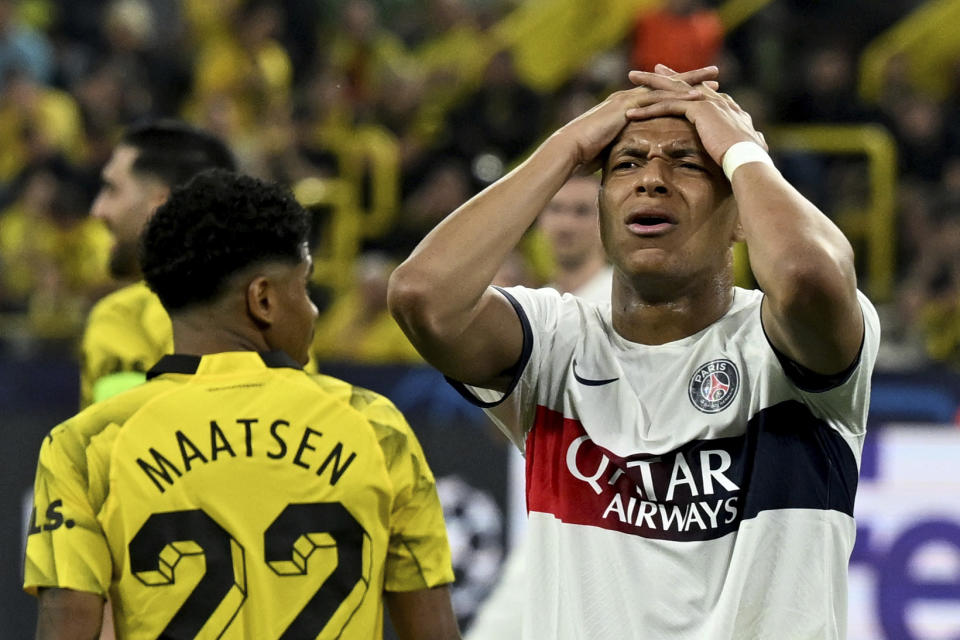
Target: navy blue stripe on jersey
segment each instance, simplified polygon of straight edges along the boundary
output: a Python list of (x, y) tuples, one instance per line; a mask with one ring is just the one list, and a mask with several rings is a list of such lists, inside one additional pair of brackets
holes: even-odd
[[(148, 380), (166, 373), (186, 374), (191, 375), (197, 373), (201, 360), (201, 356), (185, 354), (169, 354), (160, 359), (146, 374)], [(282, 350), (275, 350), (266, 352), (258, 352), (265, 365), (271, 368), (290, 368), (303, 369), (296, 361)]]
[(838, 433), (810, 412), (809, 408), (797, 401), (787, 401), (762, 410), (750, 421), (748, 428), (746, 462), (753, 467), (744, 471), (749, 485), (745, 487), (744, 518), (753, 518), (761, 511), (786, 508), (835, 510), (853, 516), (854, 503), (858, 480), (858, 465), (851, 448)]
[(521, 323), (523, 338), (523, 343), (521, 355), (516, 363), (502, 372), (502, 375), (509, 375), (511, 379), (506, 391), (500, 399), (492, 402), (486, 402), (477, 397), (461, 382), (445, 376), (448, 383), (464, 398), (469, 402), (481, 408), (492, 408), (502, 403), (504, 399), (510, 395), (518, 383), (529, 361), (532, 352), (533, 342), (533, 332), (529, 321), (521, 305), (511, 294), (501, 287), (493, 287), (508, 300), (516, 312)]

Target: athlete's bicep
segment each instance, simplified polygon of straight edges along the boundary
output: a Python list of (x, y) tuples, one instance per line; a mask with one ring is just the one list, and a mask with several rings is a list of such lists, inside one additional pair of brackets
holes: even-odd
[(523, 347), (523, 330), (519, 316), (510, 301), (493, 287), (489, 287), (484, 293), (471, 315), (452, 331), (439, 331), (419, 336), (414, 341), (423, 356), (447, 376), (467, 384), (505, 391), (511, 379), (510, 370), (519, 362)]
[(36, 636), (37, 640), (94, 640), (100, 636), (104, 606), (104, 599), (97, 594), (69, 589), (49, 588), (40, 590)]
[(772, 346), (791, 360), (818, 374), (831, 375), (847, 370), (857, 358), (864, 338), (864, 318), (856, 290), (852, 289), (847, 295), (835, 297), (827, 301), (815, 299), (805, 303), (779, 307), (767, 295), (764, 299), (761, 309), (764, 330)]

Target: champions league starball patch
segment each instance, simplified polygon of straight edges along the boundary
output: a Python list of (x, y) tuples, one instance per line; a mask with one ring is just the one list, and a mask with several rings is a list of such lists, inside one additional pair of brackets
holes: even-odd
[(725, 359), (717, 359), (700, 366), (691, 378), (688, 387), (688, 394), (691, 401), (696, 408), (705, 413), (717, 413), (729, 406), (736, 396), (739, 389), (740, 381), (738, 369), (732, 361)]

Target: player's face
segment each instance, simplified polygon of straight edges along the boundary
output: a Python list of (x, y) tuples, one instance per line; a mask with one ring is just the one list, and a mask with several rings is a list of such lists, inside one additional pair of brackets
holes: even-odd
[(539, 228), (548, 240), (556, 260), (561, 264), (573, 268), (601, 249), (598, 226), (598, 183), (592, 178), (574, 177), (565, 184), (548, 204), (538, 218)]
[(730, 265), (730, 247), (736, 235), (737, 219), (731, 189), (720, 168), (704, 150), (692, 124), (680, 118), (658, 118), (630, 123), (614, 143), (605, 165), (600, 195), (601, 233), (608, 256), (620, 272), (631, 278), (644, 277), (665, 279), (675, 282), (702, 277), (712, 278)]
[(313, 269), (313, 265), (306, 246), (303, 246), (304, 259), (296, 265), (283, 269), (277, 281), (278, 303), (282, 312), (277, 315), (278, 320), (270, 330), (270, 348), (282, 350), (305, 366), (309, 359), (309, 352), (313, 337), (318, 312), (308, 294), (308, 287)]
[(116, 148), (101, 173), (102, 185), (91, 208), (91, 215), (103, 221), (114, 237), (115, 243), (111, 253), (109, 266), (111, 274), (117, 278), (128, 278), (136, 276), (139, 272), (137, 257), (137, 243), (145, 224), (156, 208), (166, 198), (166, 189), (158, 181), (135, 174), (131, 169), (139, 151), (133, 147), (121, 145)]

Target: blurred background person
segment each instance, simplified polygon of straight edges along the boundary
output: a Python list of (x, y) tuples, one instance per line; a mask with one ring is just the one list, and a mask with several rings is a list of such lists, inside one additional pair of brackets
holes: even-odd
[(158, 206), (165, 202), (173, 188), (207, 168), (235, 169), (234, 157), (222, 142), (210, 134), (178, 121), (160, 121), (132, 127), (125, 133), (102, 172), (102, 186), (91, 208), (91, 216), (104, 222), (115, 238), (109, 261), (110, 274), (117, 280), (128, 284), (99, 301), (90, 312), (82, 341), (81, 407), (104, 399), (143, 381), (146, 371), (165, 354), (173, 352), (173, 337), (169, 317), (156, 297), (142, 281), (137, 251), (141, 231)]

